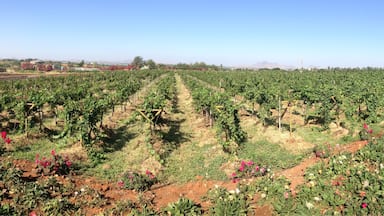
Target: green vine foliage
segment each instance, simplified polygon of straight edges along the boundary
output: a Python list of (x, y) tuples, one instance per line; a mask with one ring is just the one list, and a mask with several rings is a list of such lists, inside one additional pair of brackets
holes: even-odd
[[(223, 146), (224, 151), (235, 154), (241, 143), (243, 143), (246, 139), (246, 133), (241, 129), (240, 122), (238, 114), (238, 107), (231, 101), (231, 97), (224, 93), (214, 91), (214, 90), (204, 86), (197, 81), (187, 76), (182, 76), (185, 82), (192, 93), (193, 101), (196, 110), (200, 112), (201, 111), (207, 115), (208, 115), (212, 122), (214, 121), (219, 130), (219, 137), (221, 142)], [(223, 133), (224, 134), (224, 138), (220, 135)]]
[(195, 71), (186, 72), (188, 75), (196, 78), (216, 87), (223, 89), (232, 97), (236, 95), (242, 96), (248, 101), (259, 106), (255, 113), (262, 121), (264, 125), (277, 125), (278, 118), (272, 116), (271, 111), (276, 110), (279, 104), (279, 98), (283, 101), (298, 102), (305, 111), (300, 113), (307, 124), (312, 120), (321, 126), (323, 130), (329, 129), (329, 125), (334, 122), (339, 125), (344, 125), (346, 120), (358, 123), (377, 123), (384, 120), (383, 109), (384, 105), (384, 101), (381, 96), (384, 92), (384, 87), (380, 82), (383, 78), (383, 69), (367, 68), (362, 69), (337, 69), (306, 71), (260, 70), (256, 72), (246, 71), (225, 72), (209, 71), (203, 73)]

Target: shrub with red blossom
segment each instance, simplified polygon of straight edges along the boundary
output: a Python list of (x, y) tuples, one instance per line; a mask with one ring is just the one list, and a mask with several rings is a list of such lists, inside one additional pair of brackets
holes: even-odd
[(373, 130), (371, 129), (367, 123), (365, 123), (363, 124), (363, 128), (359, 133), (361, 141), (362, 140), (370, 140), (372, 137)]
[(8, 136), (6, 131), (2, 131), (1, 133), (1, 137), (2, 141), (0, 141), (0, 155), (2, 155), (5, 151), (5, 149), (4, 144), (5, 144), (9, 145), (12, 141), (11, 140)]
[(39, 154), (36, 154), (35, 161), (36, 164), (40, 167), (42, 171), (47, 170), (48, 170), (49, 173), (61, 175), (66, 175), (70, 173), (72, 165), (72, 163), (68, 157), (69, 156), (63, 156), (56, 154), (55, 150), (51, 150), (51, 157), (49, 158), (44, 157), (40, 158)]
[(145, 174), (143, 174), (135, 172), (128, 172), (124, 174), (122, 180), (121, 180), (117, 183), (119, 187), (128, 189), (132, 190), (143, 191), (150, 189), (150, 188), (153, 184), (157, 183), (157, 179), (155, 175), (150, 171), (146, 170)]
[(237, 172), (232, 173), (231, 177), (230, 177), (233, 183), (237, 183), (241, 178), (248, 178), (262, 176), (266, 175), (269, 170), (265, 167), (262, 166), (255, 163), (252, 160), (248, 161), (243, 161), (245, 160), (241, 161), (239, 168), (238, 167)]

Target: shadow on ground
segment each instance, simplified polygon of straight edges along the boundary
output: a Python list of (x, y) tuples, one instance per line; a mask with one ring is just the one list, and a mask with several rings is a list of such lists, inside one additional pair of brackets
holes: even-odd
[(127, 132), (127, 126), (125, 125), (113, 130), (112, 134), (109, 134), (109, 136), (103, 137), (102, 140), (104, 144), (104, 146), (103, 147), (105, 152), (112, 152), (121, 150), (126, 144), (129, 140), (134, 139), (138, 134), (131, 133)]

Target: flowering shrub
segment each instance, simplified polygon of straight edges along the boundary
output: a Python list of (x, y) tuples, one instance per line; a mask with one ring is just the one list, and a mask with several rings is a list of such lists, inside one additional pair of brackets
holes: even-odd
[(314, 151), (315, 156), (318, 158), (326, 158), (330, 157), (332, 150), (332, 149), (330, 145), (331, 144), (328, 144), (324, 145), (316, 145), (313, 151)]
[(36, 154), (35, 161), (36, 164), (43, 170), (49, 169), (49, 173), (52, 173), (60, 175), (66, 175), (70, 173), (72, 164), (73, 163), (69, 160), (68, 156), (63, 157), (63, 156), (56, 154), (55, 150), (51, 150), (51, 158), (42, 157), (41, 160), (39, 154)]
[(233, 183), (237, 183), (241, 178), (248, 178), (262, 176), (266, 175), (268, 171), (270, 170), (265, 167), (263, 167), (254, 163), (252, 160), (248, 161), (243, 161), (245, 160), (241, 161), (240, 167), (238, 168), (237, 172), (232, 173), (231, 178)]
[[(370, 142), (355, 153), (342, 153), (335, 155), (329, 157), (329, 160), (320, 162), (312, 166), (306, 170), (305, 177), (306, 183), (295, 188), (295, 190), (289, 191), (289, 187), (284, 182), (280, 183), (277, 179), (264, 177), (257, 182), (257, 190), (261, 193), (261, 197), (271, 204), (278, 215), (381, 215), (384, 211), (384, 201), (382, 197), (384, 190), (382, 186), (382, 182), (384, 171), (384, 137), (376, 138), (374, 142)], [(364, 131), (370, 133), (370, 128), (364, 125)]]
[(119, 187), (124, 188), (131, 190), (144, 191), (150, 189), (151, 186), (157, 182), (157, 179), (153, 173), (148, 170), (146, 170), (145, 174), (141, 174), (136, 172), (128, 172), (124, 174), (122, 180), (121, 180), (117, 183)]
[(370, 140), (370, 139), (372, 136), (373, 130), (365, 123), (363, 124), (363, 128), (359, 133), (360, 139), (363, 140)]
[(211, 189), (207, 193), (207, 195), (203, 197), (203, 200), (208, 201), (212, 203), (212, 205), (209, 210), (208, 214), (211, 215), (251, 215), (251, 211), (250, 204), (251, 197), (247, 187), (241, 187), (234, 190), (229, 191), (225, 188), (217, 186)]
[(82, 204), (78, 202), (76, 204), (72, 204), (66, 201), (71, 199), (73, 187), (72, 183), (68, 184), (63, 184), (54, 177), (37, 181), (31, 181), (31, 179), (23, 177), (23, 171), (20, 169), (13, 163), (9, 160), (0, 160), (0, 200), (2, 201), (0, 205), (0, 215), (27, 215), (31, 216), (38, 215), (77, 215), (76, 213)]
[(6, 144), (10, 144), (11, 142), (11, 140), (8, 136), (7, 138), (7, 133), (6, 131), (2, 131), (1, 134), (2, 142), (0, 142), (0, 155), (1, 155), (5, 152), (4, 143)]

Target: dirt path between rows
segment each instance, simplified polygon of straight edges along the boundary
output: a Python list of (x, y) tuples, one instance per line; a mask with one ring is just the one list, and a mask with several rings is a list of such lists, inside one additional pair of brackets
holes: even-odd
[[(301, 162), (301, 163), (294, 167), (284, 170), (279, 173), (276, 174), (279, 176), (285, 176), (291, 183), (290, 187), (291, 191), (295, 191), (296, 187), (300, 185), (305, 183), (304, 175), (307, 168), (314, 165), (319, 162), (324, 161), (328, 161), (328, 157), (327, 159), (323, 159), (316, 157), (314, 154), (307, 158)], [(333, 154), (336, 154), (342, 152), (347, 152), (354, 153), (356, 152), (363, 147), (369, 142), (366, 141), (357, 141), (352, 143), (338, 147), (333, 150)]]
[[(172, 122), (180, 122), (178, 132), (179, 133), (188, 138), (181, 141), (179, 149), (196, 142), (200, 146), (208, 144), (217, 143), (214, 131), (211, 129), (205, 126), (204, 118), (196, 113), (193, 108), (193, 102), (190, 93), (182, 81), (179, 75), (175, 74), (176, 82), (176, 99), (177, 103), (175, 111), (168, 116)], [(181, 185), (169, 185), (156, 188), (152, 190), (155, 196), (155, 204), (158, 209), (165, 206), (169, 203), (177, 201), (181, 197), (187, 197), (201, 204), (201, 196), (205, 195), (209, 189), (217, 185), (223, 186), (226, 183), (215, 181), (205, 181), (201, 178), (197, 176), (196, 182), (191, 182)]]
[(191, 94), (182, 81), (179, 75), (175, 75), (176, 80), (177, 98), (177, 108), (178, 112), (174, 114), (175, 119), (179, 120), (184, 119), (180, 126), (181, 132), (189, 133), (190, 138), (189, 142), (194, 142), (200, 145), (204, 145), (208, 143), (217, 143), (215, 136), (215, 132), (211, 129), (207, 127), (204, 118), (200, 115), (196, 113), (193, 107), (193, 102)]

